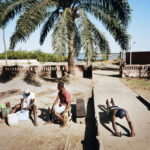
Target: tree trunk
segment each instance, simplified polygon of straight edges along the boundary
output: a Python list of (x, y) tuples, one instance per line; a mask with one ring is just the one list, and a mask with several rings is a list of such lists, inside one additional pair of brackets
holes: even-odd
[(75, 69), (74, 56), (74, 48), (72, 42), (69, 43), (69, 47), (68, 60), (68, 74), (75, 74)]
[(5, 28), (4, 27), (2, 28), (3, 34), (3, 40), (5, 52), (5, 59), (6, 65), (8, 65), (7, 60), (7, 52), (5, 39)]

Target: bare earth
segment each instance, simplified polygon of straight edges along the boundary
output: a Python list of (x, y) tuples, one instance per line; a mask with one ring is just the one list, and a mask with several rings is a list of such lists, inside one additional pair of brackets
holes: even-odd
[[(94, 71), (94, 78), (93, 80), (94, 84), (95, 106), (97, 119), (99, 122), (99, 132), (101, 144), (105, 150), (141, 150), (141, 149), (145, 150), (149, 150), (150, 144), (150, 112), (147, 107), (136, 98), (137, 95), (135, 93), (122, 83), (120, 82), (118, 76), (117, 78), (118, 73), (117, 71), (109, 70), (111, 71), (103, 70), (96, 70), (98, 71)], [(106, 112), (102, 109), (100, 109), (99, 105), (106, 105), (106, 99), (111, 99), (111, 96), (115, 101), (116, 105), (127, 110), (128, 111), (132, 121), (135, 129), (136, 135), (135, 137), (128, 137), (129, 127), (126, 121), (126, 119), (117, 119), (118, 124), (117, 126), (119, 131), (121, 131), (123, 135), (120, 139), (120, 137), (115, 137), (111, 134), (113, 134), (112, 124), (107, 121), (106, 114)]]
[[(7, 124), (3, 123), (0, 124), (0, 150), (83, 150), (81, 149), (94, 150), (102, 149), (109, 150), (149, 150), (150, 144), (150, 111), (136, 98), (136, 94), (118, 80), (117, 73), (118, 75), (118, 71), (114, 69), (115, 70), (95, 70), (93, 76), (93, 80), (88, 79), (84, 79), (80, 77), (76, 77), (72, 78), (70, 83), (66, 84), (66, 87), (70, 92), (72, 96), (73, 100), (72, 104), (75, 104), (75, 100), (78, 98), (83, 98), (85, 101), (87, 111), (87, 115), (85, 124), (78, 124), (73, 121), (63, 128), (60, 128), (58, 124), (43, 125), (47, 119), (45, 116), (48, 106), (52, 104), (57, 94), (57, 85), (55, 82), (45, 81), (38, 78), (37, 80), (41, 86), (37, 86), (28, 84), (21, 78), (16, 78), (6, 83), (0, 83), (0, 103), (4, 103), (10, 101), (12, 105), (17, 104), (20, 100), (20, 94), (25, 88), (29, 88), (31, 90), (36, 93), (36, 98), (38, 102), (38, 127), (34, 126), (31, 120), (23, 122), (20, 122), (18, 126), (13, 127), (9, 127)], [(106, 98), (110, 99), (112, 96), (116, 102), (116, 104), (128, 110), (132, 120), (135, 127), (136, 137), (131, 137), (125, 136), (129, 128), (125, 120), (126, 119), (116, 121), (121, 125), (117, 128), (125, 135), (120, 138), (112, 136), (112, 128), (111, 123), (108, 123), (105, 117), (106, 113), (101, 109), (100, 110), (99, 105), (105, 105)], [(96, 129), (93, 118), (94, 112), (98, 123), (98, 131), (99, 135), (97, 137), (95, 131)], [(91, 96), (92, 94), (92, 86), (94, 89), (94, 100), (93, 102)], [(92, 106), (95, 106), (95, 111), (92, 111)]]

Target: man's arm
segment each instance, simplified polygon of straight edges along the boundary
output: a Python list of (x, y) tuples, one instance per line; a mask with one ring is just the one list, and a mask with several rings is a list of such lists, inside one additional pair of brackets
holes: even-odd
[(116, 122), (116, 116), (115, 118), (116, 109), (113, 113), (112, 118), (112, 126), (115, 132), (116, 137), (117, 136), (121, 136), (117, 129)]
[(21, 107), (22, 110), (23, 108), (23, 103), (24, 99), (22, 97), (21, 99), (21, 103), (20, 101)]
[(126, 110), (126, 119), (129, 125), (129, 127), (131, 131), (131, 135), (132, 137), (135, 136), (135, 132), (133, 126), (133, 125), (129, 116), (128, 112)]
[(35, 101), (35, 99), (31, 99), (31, 101), (30, 105), (26, 108), (27, 110), (31, 108), (33, 105)]
[(59, 99), (58, 100), (58, 95), (52, 106), (52, 111), (55, 111), (53, 109), (56, 104), (57, 103)]

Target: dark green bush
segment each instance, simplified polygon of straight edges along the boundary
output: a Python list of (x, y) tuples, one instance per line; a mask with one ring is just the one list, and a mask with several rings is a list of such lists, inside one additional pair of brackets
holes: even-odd
[[(8, 59), (36, 59), (41, 62), (62, 62), (66, 61), (65, 62), (67, 61), (67, 57), (65, 56), (54, 54), (45, 53), (39, 50), (33, 51), (27, 51), (19, 50), (17, 51), (7, 51), (7, 55)], [(0, 59), (5, 59), (5, 53), (0, 53)]]

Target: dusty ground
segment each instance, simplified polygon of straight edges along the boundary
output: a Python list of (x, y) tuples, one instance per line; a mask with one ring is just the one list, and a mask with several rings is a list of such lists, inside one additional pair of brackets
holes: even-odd
[[(74, 150), (78, 149), (82, 149), (86, 144), (82, 143), (85, 139), (86, 129), (86, 125), (78, 124), (73, 121), (65, 127), (61, 128), (56, 124), (47, 125), (43, 125), (47, 119), (46, 115), (48, 106), (52, 105), (53, 102), (57, 94), (57, 83), (48, 81), (45, 81), (38, 78), (36, 82), (40, 83), (41, 87), (39, 84), (31, 85), (26, 82), (21, 78), (16, 78), (6, 83), (0, 83), (0, 103), (4, 103), (10, 101), (12, 106), (16, 104), (20, 101), (20, 95), (22, 91), (26, 88), (28, 88), (34, 92), (35, 92), (39, 110), (38, 111), (38, 127), (34, 127), (31, 120), (27, 121), (21, 122), (15, 127), (9, 127), (7, 124), (3, 123), (0, 124), (0, 150), (32, 150), (34, 149), (39, 150), (43, 149), (44, 150), (53, 150), (70, 149), (70, 145)], [(83, 98), (86, 104), (91, 96), (92, 83), (90, 79), (85, 79), (77, 77), (74, 77), (70, 82), (65, 85), (70, 92), (72, 96), (72, 104), (74, 104), (77, 98)]]
[[(94, 71), (93, 79), (94, 85), (94, 89), (96, 115), (99, 125), (100, 146), (101, 144), (105, 150), (141, 150), (141, 149), (145, 150), (149, 150), (150, 144), (150, 110), (147, 108), (149, 107), (137, 99), (137, 94), (135, 93), (130, 89), (122, 83), (120, 81), (118, 77), (118, 72), (113, 70), (98, 70)], [(105, 105), (106, 107), (106, 101), (107, 99), (111, 100), (111, 96), (115, 101), (116, 105), (127, 110), (133, 123), (135, 130), (136, 136), (134, 137), (129, 137), (130, 130), (127, 122), (126, 119), (117, 119), (117, 127), (119, 131), (121, 131), (123, 136), (121, 137), (122, 138), (113, 136), (114, 131), (113, 130), (111, 122), (108, 121), (107, 116), (106, 110), (100, 107), (100, 105)]]
[[(106, 65), (104, 64), (99, 71), (99, 66), (95, 67), (97, 68), (94, 72), (93, 76), (93, 80), (80, 78), (78, 77), (72, 78), (71, 82), (66, 84), (66, 87), (70, 92), (72, 96), (73, 100), (72, 104), (75, 104), (75, 98), (84, 98), (86, 105), (87, 115), (86, 119), (85, 124), (78, 124), (73, 121), (64, 128), (60, 128), (59, 125), (53, 124), (47, 126), (43, 125), (47, 119), (45, 115), (48, 106), (52, 104), (57, 94), (57, 85), (55, 82), (45, 81), (38, 78), (35, 83), (41, 83), (39, 84), (30, 85), (21, 78), (16, 78), (6, 83), (0, 83), (0, 103), (4, 103), (7, 101), (11, 101), (12, 106), (13, 105), (19, 102), (19, 96), (23, 89), (28, 88), (35, 92), (37, 97), (39, 110), (38, 111), (38, 121), (39, 127), (34, 127), (31, 121), (20, 122), (18, 126), (10, 127), (4, 123), (0, 124), (0, 145), (0, 150), (64, 150), (62, 149), (69, 150), (96, 150), (100, 149), (111, 150), (127, 150), (125, 149), (134, 150), (149, 150), (150, 144), (150, 122), (148, 118), (150, 118), (149, 110), (136, 98), (136, 94), (132, 91), (126, 86), (119, 81), (118, 74), (118, 70), (117, 66), (113, 67), (109, 64)], [(105, 117), (105, 112), (99, 108), (99, 105), (105, 105), (106, 98), (111, 99), (109, 98), (113, 97), (118, 105), (127, 109), (130, 115), (134, 125), (136, 133), (136, 137), (131, 138), (127, 136), (128, 130), (128, 126), (125, 120), (116, 120), (120, 125), (118, 125), (119, 130), (125, 135), (120, 138), (112, 136), (112, 128), (111, 123), (108, 123)], [(95, 122), (95, 115), (98, 122), (98, 131)], [(92, 87), (94, 87), (93, 96), (91, 95)], [(99, 134), (97, 137), (97, 131)]]

